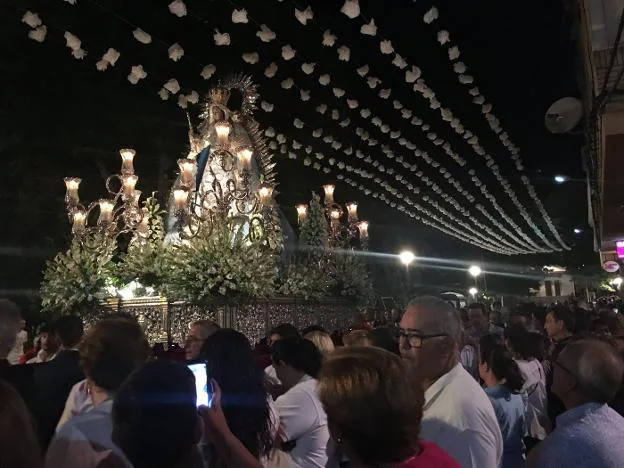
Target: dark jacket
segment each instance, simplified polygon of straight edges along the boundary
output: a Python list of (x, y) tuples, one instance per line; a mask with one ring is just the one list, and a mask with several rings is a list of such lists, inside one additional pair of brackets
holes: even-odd
[[(556, 418), (566, 410), (565, 406), (560, 398), (552, 392), (552, 387), (554, 372), (554, 365), (551, 365), (547, 374), (546, 377), (547, 403), (548, 401), (547, 411), (553, 430), (556, 426)], [(571, 337), (555, 343), (549, 360), (553, 363), (558, 359), (559, 355), (563, 350), (571, 341)]]
[(61, 350), (52, 361), (36, 365), (34, 372), (34, 387), (37, 395), (36, 416), (39, 426), (39, 436), (42, 449), (45, 451), (55, 431), (56, 426), (62, 414), (68, 395), (75, 384), (84, 379), (84, 375), (79, 364), (79, 353), (75, 350)]

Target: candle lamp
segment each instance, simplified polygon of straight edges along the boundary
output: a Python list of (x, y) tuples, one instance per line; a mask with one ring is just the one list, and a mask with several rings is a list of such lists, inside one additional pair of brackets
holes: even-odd
[(136, 154), (135, 150), (131, 149), (121, 149), (120, 154), (122, 159), (122, 163), (121, 174), (124, 175), (134, 175), (134, 170), (133, 161)]
[(131, 175), (126, 175), (122, 176), (123, 194), (124, 200), (132, 201), (136, 185), (138, 181), (138, 176), (133, 174)]
[(184, 187), (189, 187), (189, 188), (193, 185), (195, 168), (196, 168), (196, 161), (187, 157), (186, 159), (178, 159), (178, 165), (180, 169), (181, 183)]
[(265, 204), (268, 203), (272, 196), (273, 192), (273, 188), (267, 184), (263, 183), (259, 185), (258, 192), (261, 204)]
[(334, 221), (338, 221), (341, 215), (341, 213), (339, 209), (337, 208), (333, 208), (330, 212), (330, 216), (333, 222)]
[(347, 211), (348, 217), (348, 222), (351, 223), (357, 222), (358, 218), (357, 211), (358, 204), (354, 202), (351, 202), (346, 204)]
[(105, 225), (110, 224), (113, 218), (114, 202), (110, 200), (106, 199), (100, 199), (98, 202), (100, 210), (100, 213), (98, 221), (98, 225)]
[(80, 202), (79, 197), (78, 190), (81, 182), (81, 178), (72, 177), (68, 177), (64, 179), (66, 187), (66, 193), (65, 200), (68, 205), (73, 206), (77, 205)]
[(324, 197), (325, 205), (329, 206), (333, 204), (334, 200), (334, 196), (335, 186), (332, 184), (327, 184), (323, 186), (323, 187), (325, 194), (325, 199)]
[(142, 194), (142, 191), (138, 190), (134, 190), (131, 195), (130, 199), (129, 200), (129, 204), (134, 207), (138, 207), (139, 206), (140, 198)]
[(72, 217), (72, 234), (78, 234), (82, 233), (85, 229), (86, 225), (86, 215), (85, 211), (81, 209), (78, 209), (73, 212)]
[(304, 204), (300, 204), (296, 206), (297, 213), (299, 222), (303, 222), (305, 219), (307, 215), (308, 206)]
[(174, 201), (176, 210), (181, 211), (185, 210), (188, 201), (189, 193), (188, 189), (184, 188), (180, 188), (173, 191), (174, 196)]
[(360, 221), (357, 225), (358, 231), (359, 229), (360, 239), (362, 241), (364, 241), (368, 239), (368, 231), (369, 223), (366, 221)]
[(137, 227), (137, 231), (140, 236), (143, 237), (147, 237), (147, 236), (149, 232), (149, 222), (150, 220), (149, 215), (144, 209), (143, 214), (143, 216), (141, 220), (141, 221)]
[(237, 154), (238, 159), (241, 163), (242, 169), (249, 169), (251, 164), (251, 160), (253, 155), (253, 152), (251, 148), (243, 146), (238, 149)]
[(218, 142), (222, 145), (226, 145), (228, 143), (228, 139), (231, 129), (231, 124), (226, 121), (220, 121), (215, 124), (215, 129), (217, 137)]

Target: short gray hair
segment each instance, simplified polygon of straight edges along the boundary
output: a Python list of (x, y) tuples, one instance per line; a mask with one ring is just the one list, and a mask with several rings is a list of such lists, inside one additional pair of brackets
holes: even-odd
[(215, 333), (220, 327), (217, 323), (211, 320), (205, 319), (200, 319), (192, 322), (190, 326), (198, 326), (202, 328), (206, 333), (207, 337)]
[(16, 304), (6, 299), (0, 299), (0, 359), (5, 359), (15, 345), (18, 329), (18, 323), (21, 317), (20, 310)]
[(438, 333), (447, 335), (454, 340), (457, 345), (460, 346), (463, 329), (461, 318), (458, 310), (453, 307), (445, 301), (439, 298), (432, 296), (421, 296), (410, 300), (406, 309), (414, 308), (426, 311), (428, 313), (427, 330), (422, 330), (428, 333)]
[(570, 343), (561, 353), (559, 358), (569, 371), (576, 379), (581, 390), (590, 401), (601, 403), (606, 403), (614, 397), (621, 387), (624, 374), (624, 364), (617, 351), (613, 346), (598, 339), (589, 338)]

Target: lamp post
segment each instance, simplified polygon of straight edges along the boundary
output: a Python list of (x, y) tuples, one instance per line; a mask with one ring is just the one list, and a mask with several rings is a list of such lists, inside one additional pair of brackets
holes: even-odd
[(474, 277), (475, 285), (476, 288), (478, 285), (478, 278), (482, 273), (482, 269), (477, 265), (473, 265), (469, 267), (468, 271), (471, 276)]
[(478, 290), (476, 287), (471, 287), (468, 292), (471, 294), (473, 300), (474, 300), (479, 291)]
[(410, 268), (411, 264), (415, 261), (416, 257), (414, 253), (410, 250), (402, 250), (398, 255), (399, 261), (405, 266), (405, 270), (408, 294), (409, 295), (411, 291), (411, 281)]

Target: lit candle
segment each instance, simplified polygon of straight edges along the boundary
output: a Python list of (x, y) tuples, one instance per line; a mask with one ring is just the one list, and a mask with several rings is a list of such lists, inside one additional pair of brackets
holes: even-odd
[(328, 184), (323, 186), (323, 187), (325, 194), (325, 198), (324, 200), (326, 205), (330, 205), (333, 204), (334, 200), (333, 194), (334, 196), (335, 186), (332, 184)]
[(122, 175), (130, 175), (134, 174), (133, 160), (136, 154), (135, 150), (131, 149), (123, 149), (119, 152), (122, 159), (122, 166), (121, 171)]
[(178, 160), (178, 165), (180, 169), (181, 184), (185, 187), (191, 187), (193, 183), (195, 169), (196, 167), (196, 161), (192, 159), (187, 158)]
[(308, 208), (306, 204), (300, 204), (296, 206), (296, 208), (299, 222), (301, 222), (305, 220), (307, 213)]
[(72, 215), (73, 224), (72, 225), (72, 233), (75, 234), (83, 232), (85, 228), (86, 224), (86, 214), (84, 210), (79, 209), (74, 211)]
[(137, 228), (137, 232), (143, 237), (146, 237), (149, 232), (149, 223), (150, 219), (148, 213), (144, 211), (142, 219)]
[(132, 200), (136, 185), (138, 180), (138, 176), (134, 175), (122, 175), (123, 195), (126, 200)]
[(225, 121), (222, 121), (215, 124), (215, 129), (219, 143), (223, 145), (227, 144), (229, 135), (231, 130), (231, 126), (229, 122)]
[(242, 147), (238, 149), (237, 154), (238, 158), (241, 163), (243, 169), (249, 169), (251, 162), (253, 151), (248, 147)]
[(130, 204), (133, 206), (137, 207), (139, 205), (141, 194), (142, 196), (142, 191), (138, 190), (134, 190), (131, 196), (130, 200)]
[(351, 222), (356, 222), (358, 218), (357, 211), (357, 203), (353, 202), (351, 202), (346, 205), (348, 214), (348, 220), (351, 224)]
[(260, 202), (264, 204), (269, 202), (273, 192), (273, 188), (267, 184), (266, 183), (262, 183), (259, 187), (258, 192), (260, 200)]
[(175, 206), (177, 210), (184, 210), (187, 204), (189, 193), (188, 189), (182, 188), (174, 190), (174, 198)]
[(100, 199), (98, 202), (100, 210), (100, 213), (98, 221), (99, 225), (103, 224), (107, 224), (111, 222), (113, 217), (114, 202), (110, 200), (106, 199)]
[(359, 228), (360, 240), (364, 240), (368, 239), (368, 231), (369, 223), (366, 221), (362, 221), (357, 224), (358, 230)]
[(68, 177), (64, 179), (66, 187), (66, 193), (65, 200), (67, 204), (72, 205), (77, 205), (79, 202), (79, 197), (78, 190), (81, 182), (81, 178)]

